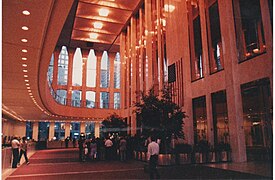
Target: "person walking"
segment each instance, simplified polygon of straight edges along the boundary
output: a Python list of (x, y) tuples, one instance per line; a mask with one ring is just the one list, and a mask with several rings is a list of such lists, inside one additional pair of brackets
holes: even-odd
[(13, 159), (12, 164), (12, 168), (17, 168), (17, 166), (19, 158), (19, 151), (20, 143), (17, 138), (18, 137), (14, 137), (12, 141), (11, 142), (12, 149)]
[(23, 136), (22, 141), (20, 144), (20, 153), (18, 162), (19, 164), (22, 156), (23, 155), (24, 155), (25, 161), (28, 166), (29, 162), (27, 155), (27, 144), (26, 137), (24, 137)]
[(120, 161), (126, 161), (126, 153), (127, 147), (126, 149), (127, 145), (127, 142), (125, 138), (123, 136), (120, 140), (119, 145)]
[(147, 155), (149, 163), (149, 167), (150, 179), (154, 179), (154, 178), (156, 174), (156, 179), (159, 179), (160, 177), (159, 173), (157, 169), (158, 160), (159, 150), (159, 145), (156, 141), (156, 139), (153, 135), (151, 138), (151, 141), (148, 146), (148, 150)]

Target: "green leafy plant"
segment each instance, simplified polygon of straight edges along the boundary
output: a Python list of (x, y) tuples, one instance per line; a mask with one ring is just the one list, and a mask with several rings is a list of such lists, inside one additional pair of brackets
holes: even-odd
[(105, 134), (105, 136), (108, 136), (108, 134), (114, 134), (126, 135), (127, 133), (127, 124), (122, 117), (121, 117), (115, 113), (109, 116), (104, 120), (102, 122), (103, 128), (102, 126), (103, 131)]
[(188, 116), (183, 112), (181, 108), (176, 103), (172, 102), (172, 97), (170, 89), (166, 86), (162, 91), (162, 95), (160, 98), (154, 94), (153, 89), (149, 90), (148, 95), (143, 92), (141, 94), (141, 101), (135, 104), (137, 116), (141, 118), (142, 133), (147, 136), (153, 131), (157, 133), (158, 137), (160, 137), (163, 143), (162, 144), (165, 152), (168, 148), (171, 136), (173, 133), (177, 137), (184, 138), (183, 125), (184, 124), (183, 119)]

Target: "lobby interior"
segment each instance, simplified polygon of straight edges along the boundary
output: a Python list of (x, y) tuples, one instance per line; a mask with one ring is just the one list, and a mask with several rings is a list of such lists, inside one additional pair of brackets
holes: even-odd
[[(102, 122), (112, 114), (119, 115), (127, 125), (126, 134), (130, 137), (141, 136), (144, 128), (142, 121), (136, 113), (135, 102), (141, 102), (141, 92), (148, 93), (151, 89), (156, 97), (161, 97), (163, 88), (170, 88), (172, 97), (171, 101), (179, 106), (187, 115), (182, 126), (184, 137), (180, 142), (193, 148), (192, 155), (184, 165), (165, 165), (160, 167), (164, 179), (169, 177), (169, 171), (176, 173), (171, 178), (207, 178), (207, 171), (212, 168), (216, 170), (209, 178), (254, 178), (272, 178), (273, 154), (273, 0), (85, 0), (2, 0), (2, 7), (2, 172), (2, 178), (39, 178), (48, 173), (48, 179), (57, 179), (64, 175), (72, 179), (85, 174), (90, 178), (113, 178), (101, 174), (124, 172), (123, 179), (142, 179), (148, 177), (140, 175), (145, 161), (135, 157), (130, 162), (128, 169), (122, 164), (110, 163), (110, 167), (101, 162), (97, 166), (93, 163), (88, 165), (90, 169), (74, 161), (74, 154), (71, 161), (63, 160), (70, 157), (71, 153), (77, 153), (75, 148), (64, 149), (64, 138), (79, 139), (82, 132), (88, 137), (102, 138), (104, 133)], [(29, 152), (31, 167), (49, 166), (49, 171), (41, 172), (39, 168), (32, 173), (24, 163), (16, 171), (10, 168), (11, 152), (8, 142), (13, 136), (22, 137), (26, 136), (30, 142), (40, 144), (44, 148), (38, 148), (33, 143)], [(231, 152), (226, 154), (226, 160), (205, 158), (196, 155), (193, 149), (203, 141), (207, 141), (210, 149), (215, 149), (222, 143), (228, 144)], [(64, 169), (59, 169), (53, 164), (55, 156), (57, 165), (64, 164)], [(63, 154), (64, 158), (58, 162), (56, 155)], [(65, 169), (76, 164), (77, 170)], [(186, 171), (194, 172), (199, 171), (198, 177)], [(248, 174), (234, 174), (236, 171)], [(183, 174), (178, 172), (184, 169)]]

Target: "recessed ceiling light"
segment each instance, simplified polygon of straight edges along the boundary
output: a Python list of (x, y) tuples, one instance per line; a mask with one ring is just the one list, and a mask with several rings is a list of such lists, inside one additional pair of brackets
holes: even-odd
[(103, 25), (103, 23), (101, 22), (95, 22), (94, 24), (94, 28), (98, 29), (102, 29)]
[(30, 88), (28, 91), (29, 92), (31, 92)]
[(25, 82), (29, 82), (29, 80), (27, 79), (25, 79)]
[(97, 33), (91, 33), (90, 36), (91, 39), (97, 39), (98, 35)]
[(99, 11), (99, 15), (102, 16), (107, 17), (109, 13), (109, 10), (105, 8), (101, 8)]
[(23, 59), (24, 61), (28, 59), (26, 57), (22, 57), (22, 61)]
[(23, 72), (28, 72), (28, 70), (24, 69), (23, 68)]
[(165, 4), (164, 7), (164, 11), (166, 12), (170, 12), (170, 13), (174, 11), (175, 10), (175, 6), (170, 4)]
[(26, 86), (29, 86), (28, 82), (27, 84), (26, 82)]
[(27, 87), (27, 89), (30, 89), (30, 87)]
[(24, 77), (28, 77), (28, 75), (24, 75)]
[(22, 26), (22, 30), (28, 31), (26, 30), (30, 29), (26, 26)]
[(25, 43), (26, 42), (28, 42), (28, 40), (26, 39), (21, 39), (21, 41)]
[(26, 10), (25, 10), (21, 12), (25, 15), (30, 15), (30, 12)]
[(27, 64), (22, 64), (23, 67), (27, 67)]
[(22, 49), (22, 52), (27, 53), (28, 52), (27, 49)]

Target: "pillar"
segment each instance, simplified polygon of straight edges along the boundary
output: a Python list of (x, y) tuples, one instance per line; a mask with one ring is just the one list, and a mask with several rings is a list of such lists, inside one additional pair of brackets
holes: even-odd
[(55, 122), (50, 122), (49, 129), (49, 135), (48, 139), (51, 140), (53, 140), (55, 129)]
[(14, 136), (20, 137), (21, 138), (25, 136), (26, 136), (26, 122), (24, 122), (16, 121), (15, 123), (13, 132)]
[(80, 122), (80, 133), (84, 133), (85, 135), (85, 132), (86, 122)]
[(65, 122), (65, 137), (66, 139), (69, 135), (70, 137), (70, 128), (71, 122)]
[(32, 139), (34, 139), (34, 141), (38, 141), (38, 136), (39, 122), (33, 122), (33, 130)]
[(102, 122), (97, 121), (99, 122), (95, 122), (95, 132), (94, 130), (95, 134), (94, 133), (95, 137), (95, 138), (100, 137), (100, 123)]

